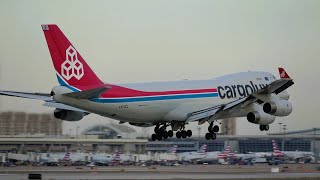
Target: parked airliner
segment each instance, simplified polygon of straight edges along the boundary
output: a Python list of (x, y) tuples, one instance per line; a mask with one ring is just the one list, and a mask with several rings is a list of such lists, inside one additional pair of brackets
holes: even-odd
[(216, 134), (219, 130), (219, 126), (214, 124), (217, 120), (234, 117), (247, 117), (248, 121), (259, 125), (261, 131), (269, 129), (269, 125), (275, 121), (276, 116), (288, 116), (292, 111), (292, 104), (288, 101), (289, 95), (285, 89), (294, 84), (292, 80), (283, 68), (279, 68), (281, 78), (277, 80), (270, 72), (240, 72), (206, 80), (188, 80), (169, 82), (157, 82), (116, 85), (102, 82), (71, 43), (62, 32), (57, 25), (41, 25), (44, 33), (56, 73), (57, 78), (60, 85), (53, 87), (51, 93), (31, 93), (11, 91), (0, 91), (1, 95), (13, 96), (25, 98), (37, 99), (45, 101), (44, 105), (55, 108), (54, 114), (56, 118), (68, 121), (78, 121), (88, 114), (93, 113), (120, 121), (119, 123), (128, 123), (135, 126), (146, 127), (155, 126), (151, 139), (159, 141), (173, 136), (173, 131), (177, 131), (175, 137), (180, 138), (192, 137), (192, 130), (186, 130), (186, 124), (197, 121), (199, 125), (208, 122), (208, 131), (205, 136), (207, 140), (216, 138)]

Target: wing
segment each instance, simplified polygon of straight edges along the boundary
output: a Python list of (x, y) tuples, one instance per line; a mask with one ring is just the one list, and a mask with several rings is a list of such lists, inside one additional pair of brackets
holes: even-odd
[(23, 92), (7, 91), (0, 91), (0, 95), (12, 96), (17, 97), (32, 99), (42, 100), (47, 101), (51, 101), (52, 99), (50, 95), (51, 94), (39, 93), (31, 93)]
[(265, 102), (265, 95), (268, 95), (273, 93), (278, 94), (285, 90), (294, 84), (293, 80), (292, 80), (282, 68), (279, 68), (280, 74), (282, 78), (275, 81), (271, 83), (265, 87), (253, 93), (246, 97), (240, 98), (236, 100), (229, 103), (211, 107), (194, 112), (191, 113), (190, 112), (186, 121), (189, 122), (195, 121), (199, 121), (199, 124), (203, 124), (205, 122), (210, 119), (217, 119), (221, 114), (230, 113), (231, 113), (241, 108), (243, 108), (251, 104), (252, 103), (257, 102), (261, 103)]
[(16, 97), (32, 99), (41, 100), (45, 101), (46, 102), (42, 105), (46, 106), (61, 109), (76, 111), (83, 112), (87, 112), (87, 111), (77, 108), (60, 103), (56, 102), (52, 99), (50, 94), (40, 93), (30, 93), (24, 92), (6, 91), (0, 91), (0, 95), (3, 95)]

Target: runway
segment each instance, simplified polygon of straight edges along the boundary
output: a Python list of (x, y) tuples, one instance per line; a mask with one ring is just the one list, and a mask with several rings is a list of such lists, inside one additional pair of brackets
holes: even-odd
[(279, 166), (280, 173), (271, 173), (271, 166), (265, 165), (244, 166), (230, 165), (188, 165), (190, 166), (170, 167), (162, 167), (158, 166), (148, 167), (100, 167), (92, 169), (84, 167), (24, 167), (4, 168), (0, 168), (0, 179), (9, 179), (7, 180), (16, 179), (27, 179), (30, 173), (42, 174), (42, 179), (49, 180), (81, 180), (90, 179), (94, 180), (117, 179), (121, 179), (125, 180), (132, 179), (154, 179), (158, 180), (163, 179), (163, 180), (174, 179), (218, 179), (258, 179), (262, 180), (267, 179), (309, 179), (311, 180), (320, 178), (320, 172), (315, 170), (316, 165), (301, 165)]

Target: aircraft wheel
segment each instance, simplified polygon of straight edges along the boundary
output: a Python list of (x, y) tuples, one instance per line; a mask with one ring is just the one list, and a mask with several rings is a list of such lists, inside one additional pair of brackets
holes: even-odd
[(219, 132), (219, 126), (217, 125), (215, 125), (212, 130), (214, 131), (212, 132)]
[(210, 126), (209, 125), (208, 130), (210, 133), (214, 131), (213, 130), (212, 126)]
[(154, 131), (157, 135), (159, 131), (159, 127), (157, 125), (154, 129)]
[(186, 138), (187, 137), (187, 133), (184, 129), (182, 132), (181, 130), (181, 134), (182, 138)]
[(171, 130), (168, 131), (168, 136), (171, 137), (173, 137), (173, 131)]
[(214, 141), (216, 138), (216, 133), (212, 133), (211, 136), (211, 137)]
[(187, 132), (186, 132), (188, 137), (191, 137), (192, 135), (192, 131), (191, 130), (187, 130)]
[(166, 131), (162, 133), (163, 138), (166, 139), (168, 138), (168, 132)]
[(206, 133), (205, 136), (206, 140), (210, 140), (211, 138), (211, 134), (210, 133)]
[(264, 125), (260, 125), (259, 127), (260, 131), (264, 131), (265, 130), (265, 126)]
[(176, 136), (179, 140), (180, 139), (182, 134), (180, 133), (182, 132), (178, 131), (176, 132)]
[(152, 141), (156, 141), (157, 139), (157, 135), (156, 134), (152, 134), (151, 137)]
[(269, 129), (269, 125), (265, 125), (265, 131), (268, 131)]
[(158, 133), (157, 135), (156, 133), (157, 140), (160, 141), (162, 140), (162, 134)]

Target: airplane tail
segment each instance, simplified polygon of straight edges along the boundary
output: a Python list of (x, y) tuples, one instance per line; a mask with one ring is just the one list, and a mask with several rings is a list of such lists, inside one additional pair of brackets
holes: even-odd
[(205, 144), (203, 145), (202, 145), (198, 152), (199, 152), (203, 155), (207, 154), (206, 153), (206, 149), (207, 145)]
[(70, 161), (71, 160), (70, 157), (70, 152), (67, 152), (63, 158), (63, 161)]
[(285, 79), (290, 79), (290, 77), (287, 72), (286, 72), (284, 68), (279, 67), (278, 70), (279, 70), (280, 78)]
[(227, 146), (226, 148), (222, 153), (218, 154), (218, 158), (224, 159), (225, 158), (229, 157), (234, 158), (235, 156), (235, 154), (231, 152), (230, 147), (231, 146)]
[(116, 152), (113, 157), (112, 162), (112, 164), (113, 166), (121, 164), (120, 163), (120, 159), (121, 161), (120, 156), (121, 152), (118, 150), (116, 150)]
[(175, 145), (174, 145), (172, 149), (172, 155), (175, 156), (176, 156), (177, 147), (179, 146)]
[(275, 140), (272, 140), (273, 149), (273, 153), (275, 157), (283, 157), (284, 155), (283, 154), (277, 147)]
[(72, 86), (76, 85), (81, 86), (95, 85), (104, 84), (96, 75), (93, 71), (85, 61), (80, 54), (76, 49), (66, 37), (57, 25), (51, 24), (46, 24), (41, 26), (44, 33), (50, 53), (57, 76), (59, 83), (66, 86), (70, 85)]

